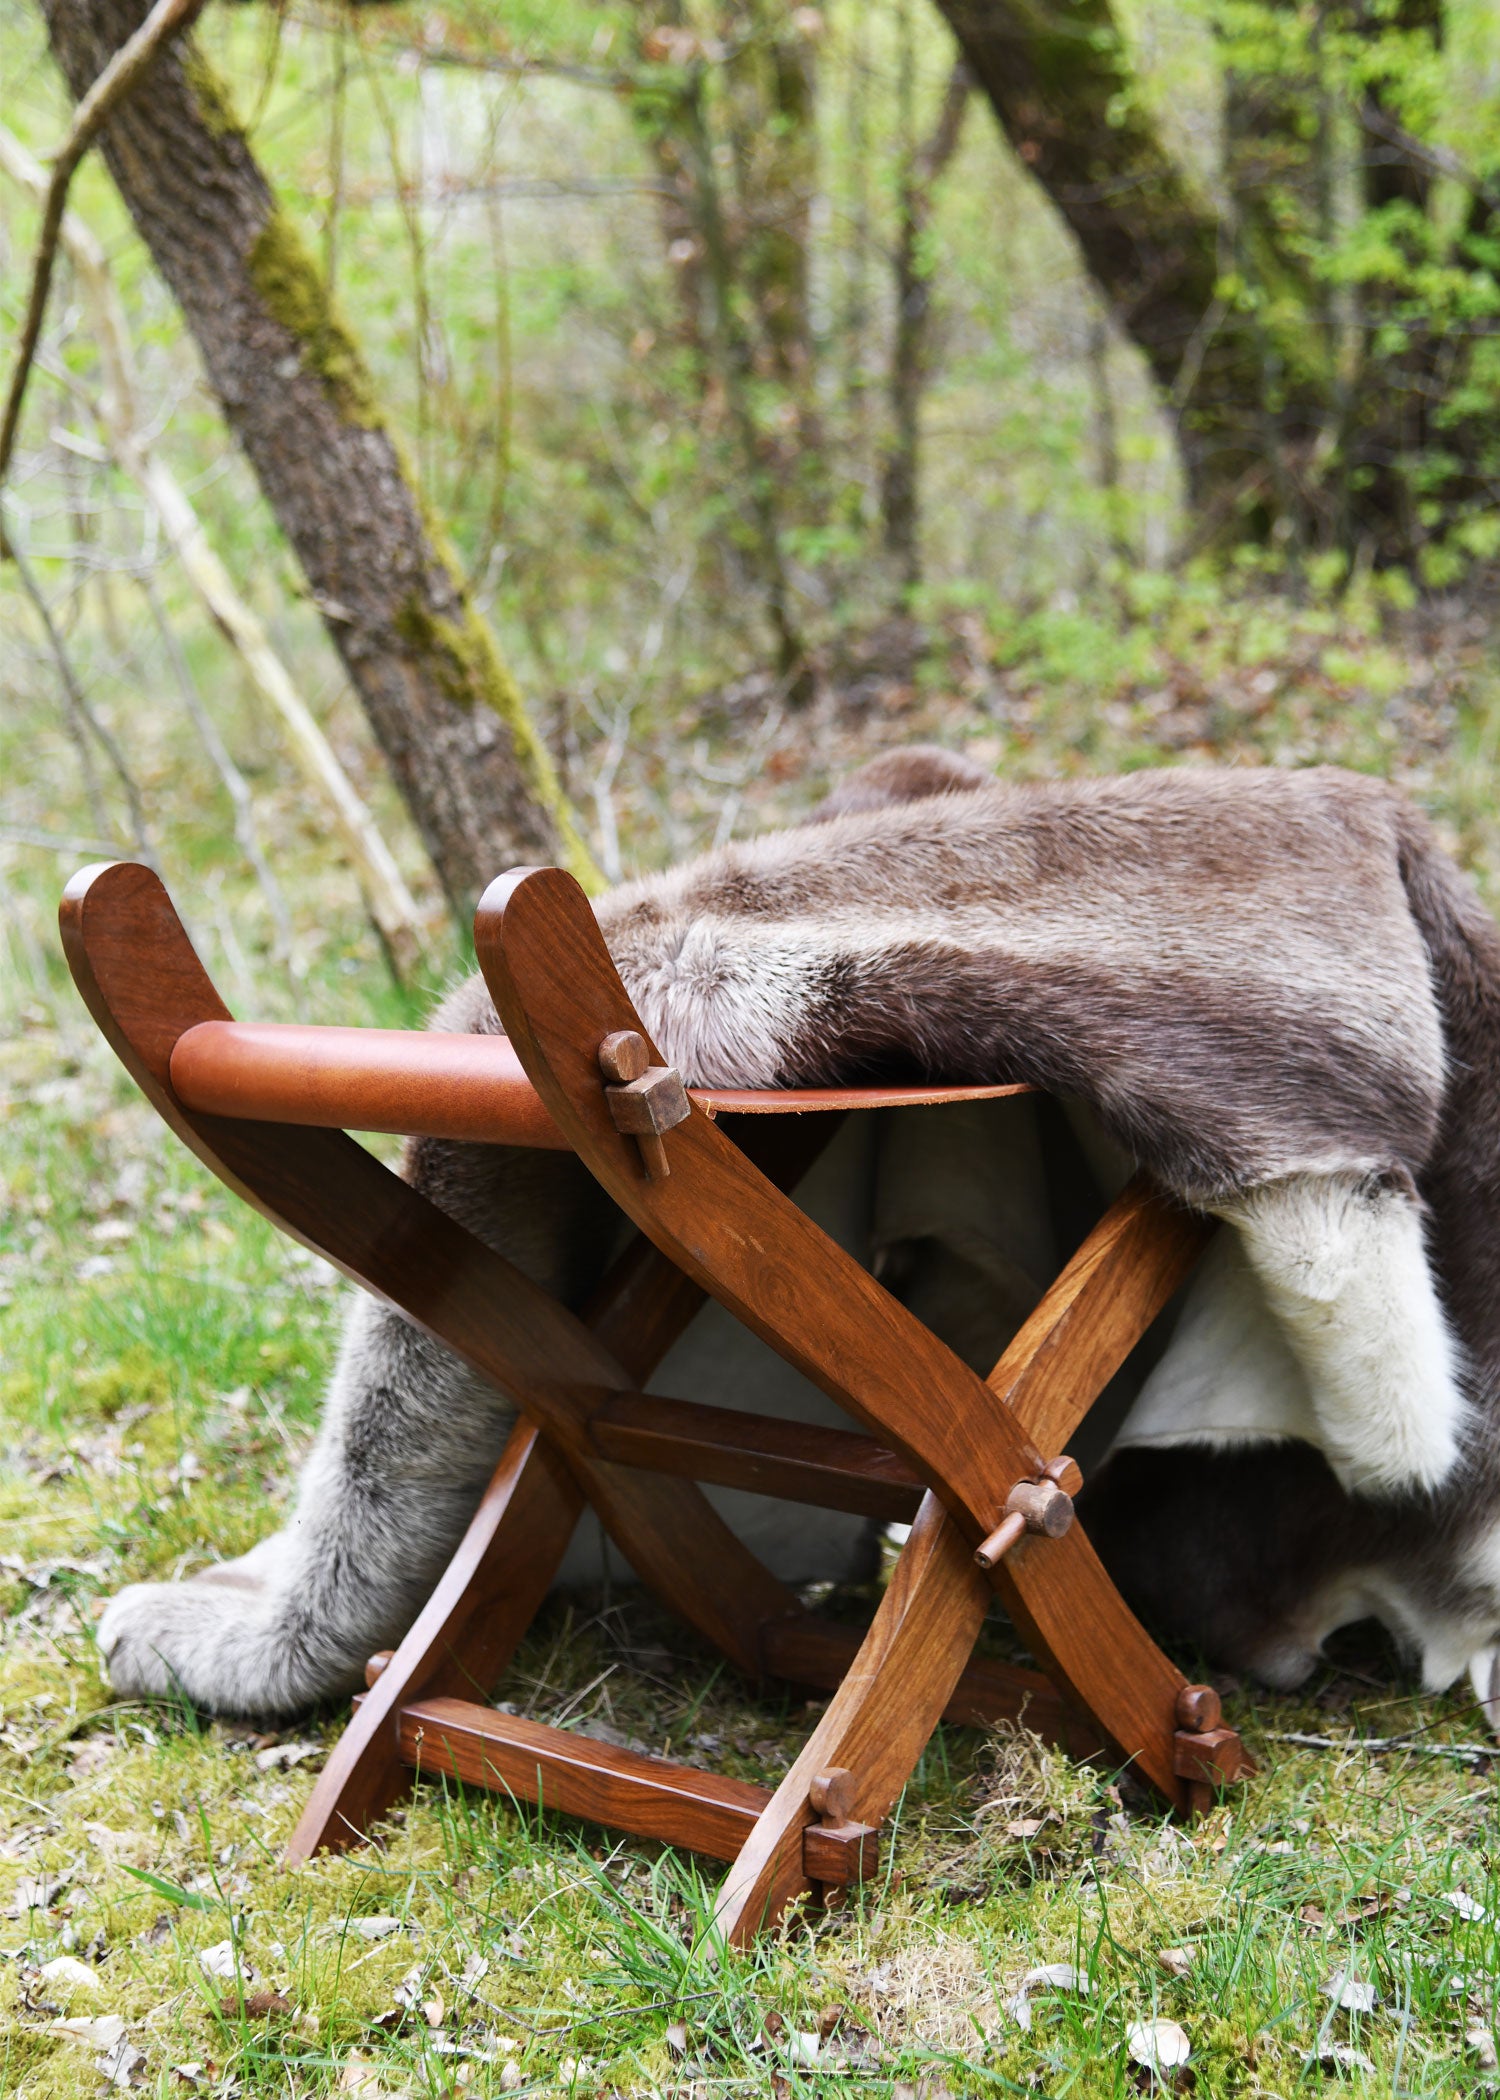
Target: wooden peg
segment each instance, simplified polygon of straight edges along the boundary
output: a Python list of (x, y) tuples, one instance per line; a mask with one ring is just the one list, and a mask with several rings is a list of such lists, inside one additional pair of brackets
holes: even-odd
[(974, 1557), (977, 1565), (988, 1572), (1015, 1546), (1027, 1531), (1054, 1539), (1063, 1536), (1072, 1525), (1074, 1512), (1071, 1497), (1051, 1480), (1018, 1482), (1007, 1497), (1005, 1521), (977, 1548)]
[(1064, 1455), (1051, 1460), (1043, 1467), (1043, 1477), (1060, 1489), (1070, 1498), (1076, 1498), (1082, 1490), (1083, 1480), (1081, 1469), (1072, 1457)]
[(1180, 1729), (1200, 1733), (1215, 1729), (1221, 1725), (1222, 1715), (1220, 1696), (1209, 1685), (1183, 1685), (1177, 1694), (1175, 1714), (1176, 1726)]
[(853, 1772), (847, 1768), (832, 1768), (814, 1777), (808, 1790), (811, 1806), (823, 1820), (838, 1823), (849, 1821), (853, 1812), (855, 1782)]
[(1028, 1527), (1024, 1515), (1016, 1512), (1007, 1515), (999, 1527), (985, 1539), (975, 1551), (974, 1558), (977, 1565), (987, 1572), (993, 1569), (1025, 1534)]
[(1051, 1538), (1060, 1538), (1070, 1529), (1074, 1514), (1071, 1496), (1053, 1482), (1047, 1480), (1040, 1482), (1020, 1482), (1012, 1489), (1007, 1501), (1007, 1514), (1021, 1514), (1028, 1531)]
[(366, 1686), (372, 1688), (393, 1658), (394, 1650), (385, 1650), (373, 1654), (366, 1662), (364, 1673)]
[(606, 1036), (601, 1042), (597, 1053), (599, 1066), (606, 1080), (616, 1084), (627, 1085), (643, 1077), (649, 1068), (649, 1053), (644, 1039), (635, 1031), (616, 1031)]
[(1235, 1731), (1222, 1725), (1201, 1731), (1177, 1730), (1174, 1739), (1174, 1768), (1178, 1776), (1191, 1782), (1219, 1787), (1231, 1784), (1245, 1777), (1253, 1768)]
[(599, 1066), (607, 1082), (605, 1093), (616, 1129), (635, 1138), (648, 1178), (655, 1181), (667, 1178), (671, 1170), (662, 1137), (692, 1113), (680, 1076), (668, 1066), (650, 1066), (647, 1044), (637, 1031), (618, 1031), (604, 1037), (597, 1052)]
[(854, 1772), (838, 1766), (817, 1774), (810, 1783), (808, 1800), (821, 1820), (803, 1831), (803, 1865), (809, 1879), (832, 1884), (849, 1884), (871, 1877), (879, 1866), (879, 1834), (877, 1826), (869, 1826), (853, 1819), (856, 1784)]

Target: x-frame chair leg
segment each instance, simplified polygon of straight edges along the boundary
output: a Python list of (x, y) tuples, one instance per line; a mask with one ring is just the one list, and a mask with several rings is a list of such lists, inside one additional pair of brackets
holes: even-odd
[[(520, 870), (490, 886), (476, 916), (476, 949), (511, 1041), (551, 1116), (606, 1189), (659, 1248), (841, 1405), (902, 1452), (941, 1500), (972, 1547), (999, 1529), (1015, 1484), (1041, 1478), (1045, 1462), (1025, 1416), (996, 1395), (772, 1187), (697, 1106), (664, 1139), (669, 1173), (650, 1173), (631, 1138), (617, 1128), (600, 1077), (596, 1046), (622, 1032), (646, 1033), (616, 972), (582, 891), (561, 870)], [(1042, 1668), (1101, 1728), (1115, 1752), (1138, 1767), (1173, 1803), (1187, 1806), (1189, 1780), (1179, 1770), (1178, 1701), (1186, 1682), (1139, 1626), (1076, 1524), (1066, 1537), (1027, 1540), (995, 1570), (996, 1585)], [(1025, 1358), (1009, 1384), (1024, 1396), (1032, 1360), (1038, 1392), (1065, 1391), (1076, 1359), (1078, 1400), (1085, 1407), (1196, 1258), (1207, 1228), (1144, 1196), (1118, 1213), (1112, 1243), (1153, 1271), (1134, 1331), (1105, 1315), (1092, 1247), (1064, 1273), (1058, 1328), (1077, 1327), (1075, 1346), (1050, 1349), (1031, 1321), (1015, 1345)]]

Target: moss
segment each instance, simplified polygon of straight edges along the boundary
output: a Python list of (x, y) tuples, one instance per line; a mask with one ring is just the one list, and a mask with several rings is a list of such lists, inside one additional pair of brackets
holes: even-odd
[(384, 428), (384, 418), (359, 349), (330, 297), (324, 276), (292, 221), (278, 206), (273, 208), (248, 255), (250, 277), (267, 310), (300, 342), (307, 365), (320, 376), (344, 419), (370, 429)]
[(243, 126), (236, 112), (227, 85), (196, 44), (189, 40), (184, 43), (181, 60), (182, 73), (203, 124), (212, 136), (243, 135)]
[(395, 620), (397, 634), (415, 654), (431, 665), (443, 690), (461, 707), (486, 704), (509, 729), (518, 763), (533, 799), (549, 812), (557, 826), (565, 865), (590, 890), (599, 887), (599, 874), (570, 815), (552, 759), (530, 719), (519, 686), (502, 659), (490, 627), (468, 601), (456, 559), (443, 534), (428, 521), (429, 536), (457, 591), (462, 616), (454, 621), (436, 614), (415, 596), (409, 598)]

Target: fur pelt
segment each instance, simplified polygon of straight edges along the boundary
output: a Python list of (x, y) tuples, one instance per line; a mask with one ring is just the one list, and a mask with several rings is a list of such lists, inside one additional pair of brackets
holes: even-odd
[[(1085, 1499), (1085, 1518), (1126, 1593), (1154, 1626), (1283, 1683), (1306, 1671), (1330, 1626), (1372, 1610), (1422, 1653), (1429, 1682), (1447, 1681), (1472, 1658), (1486, 1699), (1500, 1620), (1500, 1467), (1495, 1434), (1500, 1315), (1490, 1214), (1500, 1149), (1500, 935), (1412, 807), (1378, 782), (1339, 772), (1166, 772), (1023, 787), (998, 785), (949, 754), (923, 750), (880, 759), (831, 798), (814, 820), (615, 890), (597, 908), (609, 948), (650, 1031), (690, 1084), (817, 1085), (861, 1079), (1026, 1080), (1073, 1104), (1086, 1140), (1146, 1165), (1182, 1199), (1226, 1218), (1234, 1235), (1188, 1299), (1180, 1331)], [(108, 1608), (99, 1635), (117, 1689), (151, 1691), (174, 1681), (208, 1706), (274, 1714), (348, 1687), (369, 1653), (400, 1636), (457, 1538), (512, 1419), (507, 1402), (387, 1308), (357, 1307), (291, 1525), (244, 1560), (188, 1583), (128, 1589)], [(618, 1239), (618, 1214), (571, 1158), (424, 1141), (409, 1148), (404, 1172), (445, 1209), (570, 1302), (579, 1303)], [(790, 1573), (831, 1572), (856, 1550), (848, 1531), (798, 1518)], [(476, 979), (444, 1002), (434, 1025), (494, 1032), (499, 1024)], [(1250, 1337), (1233, 1406), (1196, 1408), (1233, 1334)]]

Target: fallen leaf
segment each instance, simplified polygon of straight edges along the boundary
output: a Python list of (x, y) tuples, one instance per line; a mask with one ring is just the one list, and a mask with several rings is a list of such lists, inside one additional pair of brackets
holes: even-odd
[(1322, 1928), (1326, 1923), (1325, 1913), (1321, 1907), (1312, 1901), (1302, 1905), (1299, 1912), (1299, 1918), (1303, 1923), (1316, 1928)]
[(1055, 1992), (1088, 1996), (1094, 1988), (1087, 1976), (1070, 1963), (1055, 1963), (1041, 1966), (1027, 1972), (1016, 1991), (1004, 2001), (1004, 2009), (1023, 2030), (1029, 2031), (1032, 2025), (1031, 2000), (1033, 1993)]
[(69, 1990), (76, 1988), (97, 1991), (100, 1986), (100, 1978), (89, 1965), (69, 1955), (61, 1955), (42, 1965), (40, 1974), (49, 1985)]
[(1479, 2069), (1489, 2071), (1500, 2068), (1500, 2057), (1493, 2032), (1481, 2023), (1476, 2022), (1468, 2027), (1465, 2034), (1465, 2044), (1473, 2054)]
[(310, 1757), (321, 1753), (324, 1745), (313, 1741), (301, 1741), (274, 1745), (257, 1752), (254, 1759), (257, 1768), (263, 1772), (280, 1768), (290, 1768)]
[(96, 2059), (96, 2067), (109, 2086), (127, 2088), (137, 2082), (136, 2075), (145, 2064), (145, 2054), (123, 2035)]
[(68, 1746), (69, 1778), (75, 1783), (94, 1773), (115, 1756), (117, 1747), (112, 1740), (105, 1738), (94, 1738)]
[(106, 2014), (95, 2017), (73, 2017), (52, 2021), (50, 2030), (67, 2039), (97, 2050), (109, 2049), (122, 2038), (125, 2032), (125, 2020), (117, 2014)]
[[(291, 2017), (293, 2008), (289, 2000), (279, 1992), (267, 1989), (248, 1995), (243, 1999), (243, 2013), (245, 2017), (263, 2019)], [(241, 2016), (241, 2000), (235, 1995), (225, 1995), (220, 2002), (221, 2013), (229, 2020)]]
[(70, 1870), (56, 1876), (25, 1876), (17, 1883), (8, 1914), (13, 1918), (24, 1919), (32, 1909), (49, 1909), (71, 1880)]
[(687, 2053), (689, 2042), (688, 2028), (684, 2022), (674, 2021), (668, 2025), (665, 2031), (665, 2042), (670, 2054), (675, 2058), (680, 2058)]
[(1168, 1974), (1178, 1978), (1185, 1978), (1190, 1972), (1194, 1957), (1194, 1950), (1190, 1947), (1181, 1946), (1159, 1949), (1156, 1958), (1158, 1963)]
[(821, 2046), (821, 2036), (814, 2030), (805, 2031), (792, 2028), (786, 2033), (786, 2052), (793, 2063), (811, 2065), (817, 2061)]
[(1176, 2022), (1166, 2019), (1157, 2019), (1147, 2022), (1131, 2023), (1126, 2029), (1126, 2043), (1128, 2054), (1134, 2062), (1156, 2073), (1177, 2068), (1187, 2062), (1191, 2054), (1191, 2043), (1186, 2031)]
[(1029, 1993), (1040, 1991), (1068, 1993), (1085, 1996), (1092, 1993), (1094, 1986), (1086, 1974), (1071, 1963), (1054, 1963), (1031, 1969), (1022, 1979), (1021, 1989)]
[(238, 1977), (246, 1987), (254, 1981), (254, 1971), (238, 1957), (232, 1941), (227, 1939), (199, 1952), (199, 1966), (208, 1976), (220, 1979), (231, 1980)]
[(365, 1940), (375, 1942), (382, 1940), (401, 1929), (401, 1919), (383, 1914), (349, 1920), (349, 1929)]
[(1376, 2069), (1373, 2061), (1362, 2052), (1346, 2045), (1334, 2044), (1325, 2044), (1309, 2054), (1305, 2060), (1310, 2065), (1315, 2063), (1324, 2069), (1358, 2071), (1371, 2073)]
[(515, 2091), (521, 2085), (523, 2076), (519, 2063), (513, 2057), (507, 2059), (501, 2069), (499, 2083), (502, 2091), (509, 2092)]
[(1013, 1839), (1026, 1840), (1037, 1836), (1049, 1820), (1049, 1815), (1038, 1818), (1024, 1818), (1008, 1821), (1005, 1827), (1007, 1836)]
[(826, 2040), (832, 2036), (838, 2028), (846, 2013), (846, 2008), (841, 2004), (834, 2004), (825, 2008), (819, 2017), (818, 2032), (821, 2038)]
[(460, 1979), (460, 1986), (471, 1993), (475, 1992), (479, 1984), (489, 1972), (490, 1964), (485, 1957), (476, 1952), (469, 1955)]
[(1476, 1922), (1487, 1920), (1489, 1913), (1485, 1906), (1463, 1890), (1443, 1891), (1442, 1899), (1465, 1921)]
[(1378, 1993), (1372, 1984), (1350, 1976), (1345, 1970), (1338, 1970), (1321, 1985), (1322, 1993), (1329, 1997), (1338, 2009), (1358, 2014), (1372, 2013), (1378, 2001)]
[(441, 2026), (444, 2013), (444, 2001), (440, 1992), (434, 1991), (433, 1996), (422, 2003), (422, 2011), (429, 2029), (436, 2029)]

